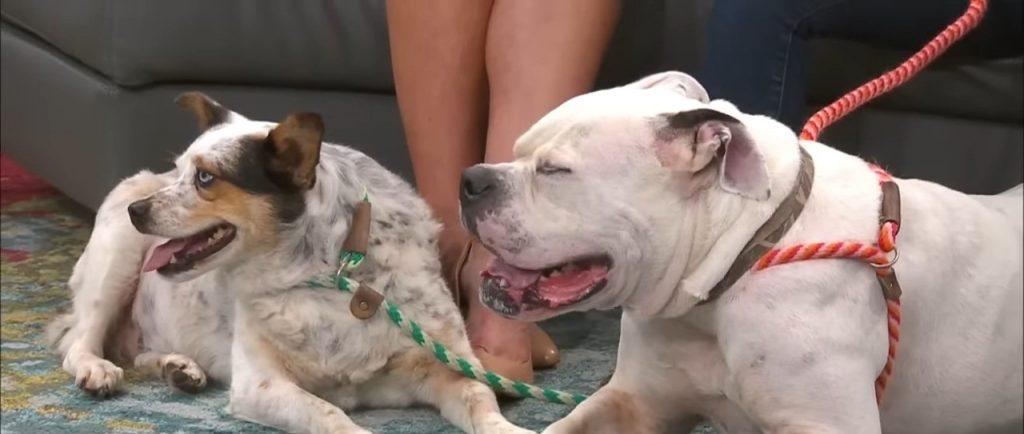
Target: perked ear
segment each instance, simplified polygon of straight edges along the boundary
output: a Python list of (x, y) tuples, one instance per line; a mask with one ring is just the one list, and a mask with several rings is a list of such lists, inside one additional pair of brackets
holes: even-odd
[(267, 170), (277, 179), (282, 181), (286, 186), (302, 190), (307, 190), (313, 187), (316, 181), (316, 167), (319, 161), (320, 151), (324, 128), (321, 117), (314, 113), (295, 113), (288, 116), (282, 121), (270, 132), (265, 145), (268, 153)]
[(629, 88), (646, 89), (663, 88), (676, 91), (685, 97), (698, 100), (704, 103), (709, 102), (709, 95), (702, 85), (693, 77), (687, 74), (676, 71), (669, 71), (650, 75), (625, 86)]
[(212, 127), (228, 121), (233, 117), (242, 118), (241, 116), (227, 109), (211, 98), (201, 92), (193, 91), (182, 94), (175, 98), (175, 103), (179, 106), (192, 112), (196, 117), (199, 125), (200, 131), (205, 131)]
[(659, 141), (655, 152), (663, 165), (672, 169), (696, 174), (706, 170), (717, 159), (718, 184), (726, 191), (756, 200), (764, 200), (770, 197), (770, 183), (764, 158), (743, 124), (737, 118), (713, 109), (702, 108), (666, 115), (667, 124), (657, 134)]

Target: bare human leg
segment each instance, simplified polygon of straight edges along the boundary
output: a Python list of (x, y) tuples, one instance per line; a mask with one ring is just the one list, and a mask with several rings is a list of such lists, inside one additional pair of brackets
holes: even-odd
[[(619, 18), (620, 6), (618, 0), (569, 0), (554, 2), (539, 0), (496, 0), (491, 11), (486, 43), (486, 64), (490, 98), (485, 160), (490, 163), (512, 160), (513, 143), (532, 123), (564, 101), (591, 89), (606, 48)], [(467, 324), (474, 351), (485, 363), (513, 365), (527, 363), (532, 359), (534, 367), (552, 366), (558, 359), (557, 350), (546, 334), (527, 324), (506, 319), (485, 308), (474, 293), (470, 300)], [(479, 289), (479, 272), (490, 259), (490, 254), (483, 249), (474, 249), (462, 276), (467, 288)]]
[(439, 240), (443, 263), (448, 277), (468, 237), (460, 223), (458, 202), (461, 173), (465, 168), (482, 161), (487, 107), (487, 80), (484, 67), (484, 45), (492, 2), (473, 0), (434, 2), (423, 2), (415, 0), (389, 0), (386, 5), (393, 68), (398, 101), (415, 175), (417, 188), (443, 224), (442, 234)]
[[(458, 200), (461, 175), (464, 168), (483, 162), (487, 109), (487, 81), (484, 62), (484, 53), (491, 3), (473, 0), (441, 3), (395, 0), (388, 0), (387, 7), (391, 50), (397, 95), (418, 189), (443, 224), (439, 243), (445, 275), (453, 280), (448, 286), (466, 288), (461, 301), (469, 302), (469, 310), (479, 313), (484, 307), (478, 302), (479, 266), (463, 274), (461, 252), (470, 240), (460, 221)], [(528, 355), (521, 364), (508, 364), (499, 359), (482, 358), (486, 367), (511, 378), (532, 382), (529, 335), (511, 328), (512, 333), (502, 343)]]

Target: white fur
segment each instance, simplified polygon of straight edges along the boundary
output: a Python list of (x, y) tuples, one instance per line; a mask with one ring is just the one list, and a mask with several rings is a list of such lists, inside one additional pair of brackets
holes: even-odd
[[(902, 193), (903, 225), (897, 242), (901, 255), (895, 269), (903, 289), (903, 323), (895, 368), (880, 408), (875, 403), (874, 382), (885, 362), (887, 349), (886, 308), (872, 269), (862, 262), (838, 259), (800, 262), (746, 274), (723, 297), (707, 305), (695, 306), (723, 276), (754, 231), (769, 217), (796, 181), (800, 145), (812, 155), (816, 169), (814, 186), (802, 216), (777, 245), (839, 240), (876, 241), (880, 195), (878, 180), (863, 160), (816, 142), (800, 142), (792, 132), (769, 118), (744, 114), (723, 100), (704, 102), (661, 88), (635, 85), (591, 93), (572, 99), (540, 120), (517, 142), (517, 161), (490, 167), (501, 175), (505, 201), (474, 217), (481, 239), (508, 263), (525, 268), (548, 267), (584, 254), (607, 253), (615, 260), (606, 289), (577, 305), (555, 311), (531, 310), (520, 316), (538, 320), (573, 310), (624, 308), (618, 363), (612, 381), (545, 433), (681, 432), (703, 415), (724, 433), (961, 433), (1020, 432), (1022, 413), (1022, 342), (1022, 268), (1022, 188), (995, 196), (969, 196), (926, 181), (897, 179)], [(692, 143), (662, 141), (666, 115), (706, 108), (737, 118), (764, 158), (771, 194), (765, 201), (731, 194), (711, 176), (664, 167), (659, 157), (683, 155)], [(551, 157), (574, 170), (557, 178), (535, 172), (533, 167)]]
[(344, 412), (355, 407), (434, 405), (459, 429), (480, 433), (525, 433), (502, 418), (492, 390), (445, 368), (391, 324), (382, 311), (364, 322), (352, 316), (349, 309), (350, 295), (339, 290), (307, 287), (304, 282), (313, 276), (332, 273), (355, 205), (366, 187), (374, 207), (368, 261), (352, 276), (381, 292), (456, 354), (474, 361), (460, 315), (441, 276), (436, 247), (437, 224), (422, 201), (407, 184), (361, 153), (337, 145), (323, 144), (315, 186), (305, 193), (305, 210), (297, 220), (272, 227), (271, 245), (255, 242), (268, 228), (246, 229), (245, 216), (217, 216), (239, 227), (238, 239), (192, 271), (167, 279), (154, 272), (139, 274), (146, 253), (165, 238), (140, 234), (128, 220), (127, 205), (144, 197), (154, 200), (151, 227), (163, 236), (174, 237), (195, 233), (214, 222), (186, 218), (203, 199), (196, 194), (194, 157), (229, 166), (237, 163), (242, 137), (265, 136), (276, 124), (251, 121), (233, 113), (226, 122), (203, 133), (177, 161), (175, 170), (161, 174), (142, 172), (118, 185), (101, 205), (93, 234), (68, 283), (74, 293), (73, 312), (59, 318), (49, 330), (66, 369), (87, 392), (107, 395), (120, 388), (123, 370), (110, 361), (113, 347), (123, 347), (127, 363), (166, 379), (175, 388), (205, 386), (208, 379), (230, 384), (230, 411), (240, 418), (294, 432), (333, 433), (365, 433)]

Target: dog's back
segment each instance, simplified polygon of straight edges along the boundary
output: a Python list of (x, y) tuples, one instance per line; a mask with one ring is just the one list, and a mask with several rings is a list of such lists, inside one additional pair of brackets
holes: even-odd
[(996, 195), (979, 195), (973, 196), (980, 202), (985, 205), (1006, 215), (1011, 223), (1015, 224), (1018, 230), (1018, 236), (1024, 238), (1024, 184), (1020, 184), (1015, 187)]
[(903, 287), (903, 321), (895, 371), (885, 397), (888, 405), (883, 406), (883, 428), (888, 432), (967, 432), (986, 425), (998, 429), (1020, 423), (1024, 327), (1022, 320), (1024, 261), (1022, 219), (1024, 215), (1024, 189), (1020, 186), (995, 196), (966, 195), (929, 182), (914, 180), (901, 180), (903, 219), (898, 245), (902, 257), (895, 267)]

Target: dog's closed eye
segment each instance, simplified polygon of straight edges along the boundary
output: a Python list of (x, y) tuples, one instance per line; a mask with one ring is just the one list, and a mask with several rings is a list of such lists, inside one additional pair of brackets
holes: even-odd
[(550, 163), (542, 163), (537, 166), (536, 170), (538, 174), (545, 175), (558, 175), (571, 174), (572, 170), (566, 167), (560, 166), (555, 165)]

